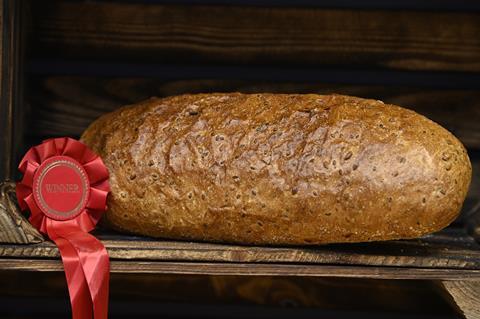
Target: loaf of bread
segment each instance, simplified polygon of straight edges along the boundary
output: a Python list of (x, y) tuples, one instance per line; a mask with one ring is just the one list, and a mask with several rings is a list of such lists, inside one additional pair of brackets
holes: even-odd
[(81, 140), (102, 157), (109, 170), (111, 188), (105, 222), (115, 229), (126, 232), (164, 238), (248, 244), (292, 245), (356, 242), (413, 238), (437, 231), (449, 225), (458, 215), (467, 192), (471, 177), (471, 165), (465, 148), (451, 133), (425, 117), (407, 109), (373, 100), (337, 95), (239, 94), (241, 93), (185, 95), (160, 99), (154, 98), (138, 104), (124, 107), (97, 120), (85, 131)]

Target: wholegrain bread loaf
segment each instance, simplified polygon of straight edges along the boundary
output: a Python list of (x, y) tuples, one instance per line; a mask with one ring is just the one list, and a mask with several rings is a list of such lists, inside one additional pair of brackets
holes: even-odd
[(450, 224), (459, 213), (471, 180), (471, 165), (464, 147), (451, 133), (425, 117), (406, 109), (379, 101), (336, 95), (242, 94), (241, 93), (184, 95), (162, 99), (154, 98), (138, 104), (124, 107), (97, 120), (85, 131), (81, 140), (102, 157), (109, 170), (111, 188), (105, 222), (115, 229), (136, 234), (165, 238), (249, 244), (271, 244), (294, 245), (385, 240), (417, 237), (440, 230)]

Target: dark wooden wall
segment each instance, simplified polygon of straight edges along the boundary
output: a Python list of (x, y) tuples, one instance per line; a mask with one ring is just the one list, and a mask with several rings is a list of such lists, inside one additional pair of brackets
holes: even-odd
[(24, 104), (23, 86), (23, 45), (24, 41), (22, 23), (24, 11), (23, 1), (16, 1), (0, 0), (0, 23), (1, 27), (0, 38), (0, 181), (12, 177), (17, 162), (16, 157), (17, 145), (22, 145), (23, 135), (23, 108)]
[(480, 14), (476, 11), (438, 11), (433, 4), (430, 10), (371, 9), (372, 1), (367, 1), (368, 8), (343, 8), (311, 6), (296, 7), (282, 6), (171, 5), (156, 1), (125, 2), (73, 1), (30, 1), (27, 52), (30, 121), (35, 128), (27, 132), (31, 138), (55, 135), (79, 135), (91, 121), (104, 112), (110, 111), (123, 104), (132, 103), (148, 97), (197, 92), (230, 91), (255, 92), (296, 92), (343, 93), (378, 99), (412, 108), (445, 126), (455, 134), (471, 149), (480, 148), (480, 89)]
[(33, 25), (36, 36), (32, 38), (36, 56), (50, 57), (59, 55), (74, 59), (92, 59), (110, 62), (114, 61), (171, 64), (169, 63), (261, 66), (274, 65), (280, 68), (297, 66), (318, 67), (340, 66), (344, 68), (415, 70), (428, 71), (455, 71), (480, 72), (480, 24), (477, 13), (455, 12), (352, 10), (344, 9), (301, 7), (256, 7), (209, 5), (186, 6), (154, 4), (89, 2), (34, 2), (32, 8)]

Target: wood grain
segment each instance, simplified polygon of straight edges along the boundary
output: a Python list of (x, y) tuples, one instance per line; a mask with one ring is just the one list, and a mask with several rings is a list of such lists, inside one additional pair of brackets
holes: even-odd
[(0, 23), (1, 27), (0, 40), (0, 182), (7, 178), (12, 178), (16, 161), (15, 145), (19, 144), (21, 140), (21, 131), (24, 117), (18, 116), (22, 111), (23, 100), (22, 83), (21, 81), (22, 73), (21, 63), (22, 59), (22, 45), (23, 45), (21, 16), (22, 16), (22, 1), (4, 0), (0, 0)]
[(476, 209), (472, 215), (468, 220), (467, 227), (469, 234), (470, 234), (475, 238), (477, 242), (480, 242), (480, 204), (475, 206)]
[(154, 79), (122, 78), (60, 77), (33, 78), (29, 84), (29, 103), (31, 107), (28, 135), (32, 137), (57, 136), (79, 136), (88, 125), (98, 117), (123, 105), (135, 103), (153, 96), (167, 96), (187, 93), (240, 91), (246, 93), (268, 92), (279, 93), (336, 93), (376, 99), (410, 108), (430, 118), (450, 130), (469, 148), (480, 148), (480, 90), (448, 90), (421, 88), (349, 85), (334, 85), (322, 83), (270, 83), (239, 81), (207, 80), (161, 81)]
[(44, 240), (43, 236), (32, 226), (22, 214), (16, 203), (15, 194), (15, 184), (11, 182), (0, 183), (0, 243), (7, 243), (26, 244), (43, 242)]
[(457, 307), (466, 319), (480, 319), (480, 281), (467, 281), (459, 280), (457, 281), (445, 281), (441, 283), (446, 291), (449, 293)]
[(102, 2), (75, 2), (55, 1), (45, 2), (30, 1), (32, 15), (31, 32), (32, 56), (58, 56), (82, 59), (120, 60), (171, 63), (207, 63), (259, 64), (318, 65), (343, 65), (347, 67), (372, 67), (411, 70), (480, 71), (480, 15), (476, 12), (455, 12), (419, 11), (343, 10), (313, 8), (225, 6), (141, 4)]
[[(153, 274), (204, 275), (273, 276), (296, 276), (329, 277), (410, 280), (415, 279), (430, 280), (453, 280), (476, 281), (480, 280), (480, 270), (462, 269), (438, 269), (387, 267), (320, 265), (303, 265), (235, 263), (176, 262), (123, 261), (122, 261), (112, 260), (111, 265), (111, 273), (128, 273), (132, 274), (149, 273)], [(60, 260), (38, 259), (2, 259), (0, 261), (0, 270), (59, 272), (63, 272), (63, 266)]]
[[(447, 269), (480, 270), (480, 246), (462, 231), (457, 229), (448, 229), (434, 235), (416, 240), (395, 241), (359, 244), (332, 245), (313, 247), (269, 247), (229, 245), (208, 243), (155, 240), (142, 237), (108, 234), (101, 230), (96, 234), (106, 247), (112, 260), (139, 262), (137, 261), (166, 262), (177, 261), (186, 262), (249, 263), (255, 264), (265, 263), (274, 265), (278, 264), (333, 265), (381, 266), (410, 268), (415, 267), (437, 269)], [(59, 251), (51, 241), (38, 244), (30, 245), (0, 244), (0, 258), (15, 258), (26, 259), (49, 258), (59, 258)]]

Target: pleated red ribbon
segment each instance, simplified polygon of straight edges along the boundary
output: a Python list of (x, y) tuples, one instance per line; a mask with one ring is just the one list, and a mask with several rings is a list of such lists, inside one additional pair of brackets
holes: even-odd
[(22, 210), (29, 209), (31, 214), (29, 220), (39, 231), (47, 235), (59, 248), (66, 276), (72, 309), (72, 319), (85, 319), (89, 318), (102, 319), (107, 318), (108, 310), (109, 280), (109, 259), (106, 249), (100, 241), (90, 234), (106, 209), (106, 201), (109, 190), (108, 172), (102, 160), (82, 143), (70, 138), (57, 138), (47, 140), (29, 150), (20, 163), (19, 170), (24, 174), (22, 180), (16, 186), (17, 199)]

